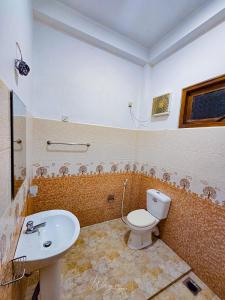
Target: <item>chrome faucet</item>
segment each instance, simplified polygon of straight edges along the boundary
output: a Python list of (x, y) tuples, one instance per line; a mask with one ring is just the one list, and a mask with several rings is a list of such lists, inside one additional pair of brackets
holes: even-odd
[(44, 227), (46, 224), (46, 222), (41, 223), (34, 226), (33, 223), (33, 221), (28, 221), (26, 224), (26, 228), (27, 226), (25, 233), (26, 234), (30, 234), (36, 232), (37, 232), (40, 227)]

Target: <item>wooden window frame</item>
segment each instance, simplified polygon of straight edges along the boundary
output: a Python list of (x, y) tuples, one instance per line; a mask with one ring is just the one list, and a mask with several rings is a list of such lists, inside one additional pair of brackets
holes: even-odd
[(180, 113), (179, 124), (179, 128), (205, 127), (218, 126), (225, 126), (225, 116), (223, 117), (205, 119), (193, 120), (190, 119), (192, 106), (193, 96), (204, 94), (222, 89), (225, 89), (225, 73), (224, 75), (213, 78), (208, 80), (188, 87), (183, 89), (182, 92), (182, 100)]

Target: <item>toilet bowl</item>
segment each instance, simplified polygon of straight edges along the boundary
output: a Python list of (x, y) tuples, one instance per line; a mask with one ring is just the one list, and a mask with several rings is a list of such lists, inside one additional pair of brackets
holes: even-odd
[(128, 247), (135, 250), (141, 249), (146, 247), (152, 244), (152, 232), (156, 232), (157, 235), (158, 231), (158, 228), (156, 227), (159, 222), (159, 220), (153, 216), (147, 211), (144, 209), (141, 209), (133, 211), (127, 215), (127, 225), (131, 231), (129, 236), (128, 243)]
[(127, 227), (131, 230), (128, 241), (128, 247), (131, 249), (136, 250), (144, 248), (152, 244), (152, 233), (159, 236), (159, 231), (157, 225), (161, 220), (167, 217), (171, 200), (169, 197), (159, 191), (152, 189), (147, 190), (147, 210), (143, 209), (134, 210), (127, 215), (126, 221)]

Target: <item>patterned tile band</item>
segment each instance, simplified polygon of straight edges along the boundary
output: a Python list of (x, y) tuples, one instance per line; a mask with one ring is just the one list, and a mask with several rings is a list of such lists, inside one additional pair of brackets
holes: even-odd
[(60, 162), (56, 163), (46, 163), (44, 166), (37, 163), (33, 165), (33, 178), (38, 178), (42, 177), (47, 178), (51, 178), (65, 176), (88, 175), (131, 172), (141, 173), (147, 176), (157, 178), (168, 183), (196, 194), (200, 197), (204, 199), (210, 199), (214, 203), (218, 205), (224, 205), (225, 201), (225, 191), (223, 186), (223, 188), (211, 185), (206, 181), (202, 179), (197, 179), (187, 175), (183, 174), (179, 174), (176, 172), (171, 172), (166, 170), (151, 166), (147, 163), (130, 162), (124, 161), (118, 162), (99, 162), (95, 163), (93, 162), (86, 164), (79, 163), (75, 164), (66, 162), (64, 163)]

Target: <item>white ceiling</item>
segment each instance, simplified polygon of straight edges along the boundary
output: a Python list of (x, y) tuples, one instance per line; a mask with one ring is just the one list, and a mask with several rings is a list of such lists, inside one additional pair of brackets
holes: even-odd
[(60, 0), (60, 1), (95, 21), (137, 42), (146, 47), (151, 48), (154, 44), (162, 39), (165, 35), (176, 27), (194, 11), (209, 0)]
[(216, 26), (225, 20), (225, 0), (33, 0), (33, 11), (34, 19), (38, 21), (90, 44), (105, 50), (139, 65), (149, 64), (154, 65), (158, 63)]

